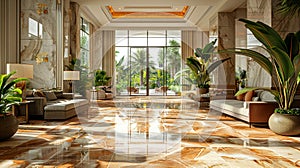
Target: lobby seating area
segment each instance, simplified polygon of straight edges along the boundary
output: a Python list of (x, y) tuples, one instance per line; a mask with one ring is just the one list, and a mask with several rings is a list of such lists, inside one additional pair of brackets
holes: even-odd
[(253, 91), (246, 93), (242, 98), (234, 99), (224, 99), (214, 100), (210, 101), (210, 108), (244, 121), (249, 123), (249, 127), (252, 124), (263, 124), (267, 125), (269, 117), (270, 117), (272, 113), (273, 115), (275, 108), (279, 107), (275, 100), (273, 95), (266, 91), (260, 91), (259, 90), (254, 93)]
[(46, 120), (52, 119), (59, 120), (67, 119), (73, 117), (77, 115), (77, 113), (85, 113), (88, 111), (89, 105), (88, 100), (81, 97), (75, 96), (75, 94), (73, 93), (64, 93), (61, 91), (57, 92), (51, 91), (47, 91), (35, 90), (33, 91), (27, 91), (28, 93), (26, 99), (27, 100), (32, 102), (29, 106), (29, 115), (42, 118)]

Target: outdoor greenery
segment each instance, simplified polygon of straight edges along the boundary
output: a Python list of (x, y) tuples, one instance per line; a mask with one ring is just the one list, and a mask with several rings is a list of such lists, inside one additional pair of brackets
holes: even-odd
[(228, 49), (224, 52), (234, 53), (244, 55), (250, 57), (255, 61), (263, 68), (272, 76), (272, 82), (276, 89), (256, 88), (247, 88), (239, 91), (236, 95), (242, 94), (250, 90), (261, 89), (267, 90), (274, 95), (280, 109), (286, 110), (291, 109), (291, 105), (294, 99), (295, 94), (300, 81), (300, 49), (300, 31), (293, 33), (288, 33), (284, 40), (280, 36), (274, 29), (267, 25), (261, 22), (254, 22), (244, 19), (239, 20), (247, 24), (244, 24), (263, 45), (264, 50), (268, 52), (269, 56), (263, 54), (253, 50), (237, 48), (233, 49)]
[[(150, 56), (149, 57), (148, 66), (149, 64), (149, 88), (152, 89), (157, 88), (161, 86), (170, 86), (169, 88), (174, 88), (174, 91), (177, 92), (179, 87), (171, 87), (174, 85), (178, 85), (178, 83), (174, 82), (174, 76), (176, 72), (180, 70), (181, 66), (181, 61), (180, 48), (178, 42), (174, 40), (170, 40), (169, 45), (165, 52), (163, 49), (159, 51), (158, 56), (158, 67), (156, 63), (155, 65), (154, 59)], [(142, 89), (146, 89), (146, 81), (147, 55), (146, 50), (142, 49), (138, 49), (134, 52), (133, 52), (130, 59), (124, 56), (119, 55), (120, 53), (116, 50), (116, 57), (119, 57), (118, 61), (116, 61), (116, 84), (117, 92), (121, 93), (120, 92), (128, 87), (130, 82), (132, 87), (138, 87)], [(166, 65), (165, 61), (167, 63), (167, 67)], [(163, 53), (166, 52), (166, 54)]]
[(12, 80), (10, 80), (10, 78), (13, 74), (17, 73), (15, 71), (8, 74), (4, 74), (0, 75), (0, 114), (6, 114), (10, 109), (12, 105), (17, 104), (22, 101), (22, 91), (20, 88), (16, 88), (15, 85), (16, 83), (27, 80), (27, 78), (19, 78)]

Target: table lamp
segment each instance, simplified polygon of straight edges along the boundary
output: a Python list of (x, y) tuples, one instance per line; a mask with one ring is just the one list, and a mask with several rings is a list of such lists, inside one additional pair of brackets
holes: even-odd
[(64, 71), (64, 74), (63, 79), (67, 81), (71, 81), (69, 83), (69, 87), (68, 89), (71, 94), (73, 89), (72, 86), (72, 82), (75, 80), (80, 80), (80, 71)]
[[(16, 73), (10, 77), (13, 78), (24, 78), (33, 79), (33, 65), (27, 64), (7, 64), (7, 74), (12, 73), (10, 72), (16, 71)], [(22, 81), (17, 83), (16, 82), (16, 87), (20, 88), (22, 91), (22, 99), (25, 100), (26, 98), (26, 81)]]

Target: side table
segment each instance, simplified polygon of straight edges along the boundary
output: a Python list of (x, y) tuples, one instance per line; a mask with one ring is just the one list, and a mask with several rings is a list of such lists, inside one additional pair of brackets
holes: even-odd
[(20, 107), (24, 105), (25, 107), (25, 124), (28, 124), (29, 122), (28, 106), (29, 104), (33, 102), (34, 101), (30, 101), (26, 100), (26, 101), (19, 102), (19, 105), (13, 105), (12, 108), (12, 112), (15, 116), (16, 114), (15, 115), (16, 109), (17, 106), (20, 110)]

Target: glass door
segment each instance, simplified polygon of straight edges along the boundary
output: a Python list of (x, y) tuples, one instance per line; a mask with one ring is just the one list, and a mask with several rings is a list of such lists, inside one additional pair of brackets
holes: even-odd
[(149, 59), (148, 63), (149, 67), (149, 95), (167, 95), (168, 88), (167, 84), (166, 65), (166, 54), (165, 47), (149, 47), (149, 54), (148, 59)]
[(130, 65), (130, 84), (127, 88), (127, 91), (129, 95), (149, 95), (148, 92), (148, 59), (147, 48), (145, 47), (131, 47), (130, 50), (130, 61), (129, 59)]

